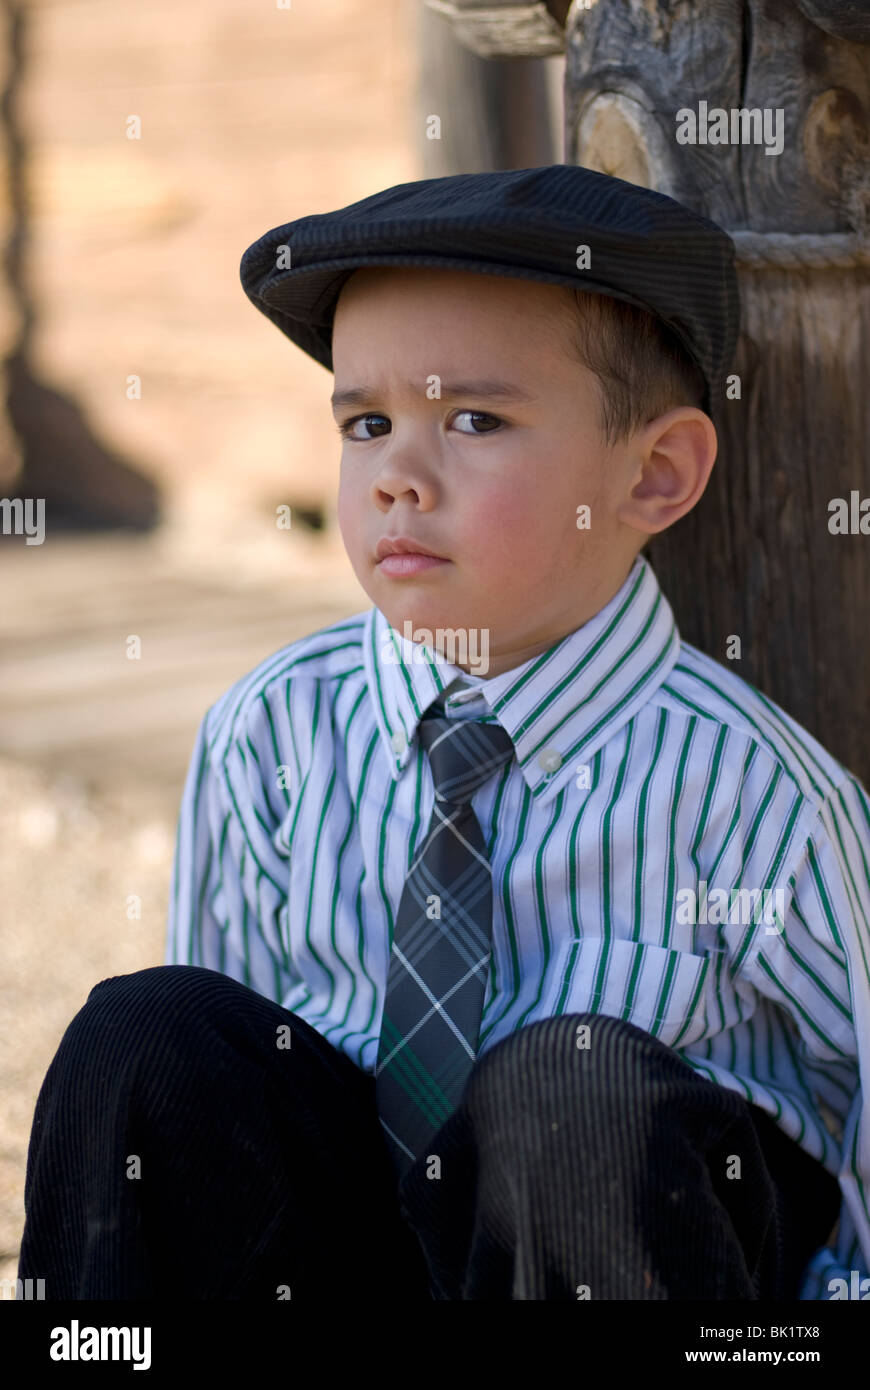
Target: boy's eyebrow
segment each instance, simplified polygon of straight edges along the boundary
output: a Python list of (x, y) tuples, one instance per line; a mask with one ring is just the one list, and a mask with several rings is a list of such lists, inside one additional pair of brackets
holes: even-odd
[[(440, 399), (452, 399), (460, 397), (473, 397), (531, 402), (537, 399), (534, 394), (518, 384), (486, 379), (448, 383), (442, 382), (440, 389)], [(377, 399), (377, 393), (366, 388), (350, 388), (334, 392), (330, 399), (333, 411), (345, 406), (358, 406), (363, 407), (373, 404)]]

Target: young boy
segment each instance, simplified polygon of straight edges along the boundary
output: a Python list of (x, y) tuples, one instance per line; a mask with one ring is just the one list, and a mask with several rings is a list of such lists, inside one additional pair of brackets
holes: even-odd
[[(348, 555), (373, 607), (282, 649), (224, 694), (201, 724), (181, 812), (165, 966), (100, 982), (66, 1034), (39, 1097), (29, 1160), (21, 1274), (48, 1277), (47, 1297), (148, 1297), (168, 1268), (178, 1297), (315, 1300), (353, 1283), (354, 1296), (424, 1299), (771, 1299), (856, 1297), (870, 1289), (870, 1128), (861, 1093), (870, 1078), (870, 802), (862, 785), (787, 715), (734, 673), (682, 641), (642, 546), (698, 503), (717, 455), (711, 409), (721, 404), (739, 325), (732, 243), (717, 226), (661, 194), (584, 169), (561, 166), (413, 182), (267, 232), (242, 259), (244, 290), (293, 342), (335, 372), (334, 414), (343, 442), (338, 518)], [(125, 1180), (128, 1155), (140, 1156), (141, 1181)]]

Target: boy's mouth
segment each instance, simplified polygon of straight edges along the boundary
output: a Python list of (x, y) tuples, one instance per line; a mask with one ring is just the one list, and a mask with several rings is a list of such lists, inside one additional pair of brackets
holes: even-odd
[(445, 558), (418, 539), (401, 535), (385, 536), (378, 541), (375, 553), (379, 561), (389, 554), (406, 553), (421, 554), (425, 556), (441, 559)]
[(383, 573), (396, 576), (405, 576), (414, 574), (449, 563), (447, 559), (437, 554), (420, 541), (410, 537), (397, 536), (395, 537), (382, 537), (376, 548), (378, 567)]
[(442, 566), (450, 562), (445, 559), (417, 553), (388, 554), (378, 563), (378, 570), (389, 575), (400, 576), (414, 575), (425, 570)]

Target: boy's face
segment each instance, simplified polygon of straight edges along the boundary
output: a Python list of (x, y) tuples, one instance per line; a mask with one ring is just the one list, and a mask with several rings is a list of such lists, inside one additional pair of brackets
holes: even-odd
[[(338, 506), (341, 535), (359, 582), (395, 630), (427, 628), (449, 661), (489, 677), (500, 674), (544, 651), (596, 613), (618, 590), (647, 535), (677, 519), (650, 500), (650, 475), (643, 473), (644, 448), (659, 435), (648, 426), (628, 443), (606, 450), (599, 434), (597, 379), (571, 357), (568, 338), (572, 297), (566, 288), (518, 279), (441, 270), (363, 268), (342, 289), (333, 325), (334, 417), (344, 433)], [(383, 536), (410, 538), (443, 559), (425, 568), (395, 561), (380, 563), (375, 549)], [(441, 646), (436, 629), (466, 631), (470, 650), (488, 650), (488, 668), (458, 659), (462, 649)], [(591, 526), (578, 530), (578, 507), (590, 507)], [(688, 406), (658, 418), (691, 416), (708, 417)], [(509, 394), (493, 396), (483, 383), (501, 383)], [(647, 490), (633, 500), (632, 488), (646, 476)], [(350, 390), (366, 393), (354, 402), (339, 399)], [(670, 486), (670, 511), (679, 502)]]

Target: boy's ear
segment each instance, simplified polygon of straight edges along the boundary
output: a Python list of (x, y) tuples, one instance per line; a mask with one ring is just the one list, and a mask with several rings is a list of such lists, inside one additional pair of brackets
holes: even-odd
[(625, 450), (626, 482), (624, 494), (617, 507), (617, 517), (625, 524), (651, 535), (667, 529), (695, 506), (706, 488), (718, 450), (718, 440), (712, 420), (700, 409), (688, 406), (675, 408), (658, 417), (639, 430)]

